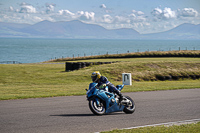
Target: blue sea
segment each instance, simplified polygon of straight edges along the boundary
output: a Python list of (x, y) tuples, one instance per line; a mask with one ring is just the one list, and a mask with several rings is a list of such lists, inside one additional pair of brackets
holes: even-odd
[(41, 62), (57, 58), (73, 57), (77, 57), (94, 55), (113, 54), (117, 54), (131, 52), (157, 51), (161, 51), (184, 50), (200, 50), (200, 40), (109, 40), (87, 39), (32, 39), (4, 38), (0, 38), (0, 62), (7, 61), (16, 61), (22, 63), (34, 63)]

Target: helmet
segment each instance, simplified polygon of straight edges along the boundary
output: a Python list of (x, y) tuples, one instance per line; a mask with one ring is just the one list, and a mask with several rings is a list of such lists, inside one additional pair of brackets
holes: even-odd
[(92, 73), (91, 78), (93, 82), (96, 82), (99, 78), (100, 80), (101, 75), (99, 71), (96, 71)]

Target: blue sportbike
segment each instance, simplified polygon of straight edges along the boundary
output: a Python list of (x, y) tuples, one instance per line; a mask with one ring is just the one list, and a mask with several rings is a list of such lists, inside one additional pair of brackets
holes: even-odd
[[(108, 93), (108, 88), (107, 86), (102, 89), (98, 89), (97, 84), (98, 83), (90, 83), (89, 88), (90, 89), (86, 89), (87, 93), (87, 99), (89, 102), (89, 107), (92, 112), (96, 115), (101, 115), (109, 113), (114, 112), (124, 111), (125, 113), (130, 114), (134, 112), (135, 110), (135, 104), (133, 100), (128, 96), (123, 96), (123, 98), (121, 101), (119, 98), (116, 94), (109, 92)], [(120, 91), (123, 89), (124, 85), (120, 85), (116, 86), (118, 89)]]

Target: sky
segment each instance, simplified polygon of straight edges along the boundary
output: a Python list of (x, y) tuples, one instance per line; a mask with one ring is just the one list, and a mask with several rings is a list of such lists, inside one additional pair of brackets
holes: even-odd
[(185, 23), (200, 24), (200, 0), (0, 0), (0, 22), (17, 23), (21, 23), (34, 24), (46, 20), (53, 22), (64, 21), (79, 20), (85, 23), (93, 24), (97, 24), (102, 26), (107, 29), (132, 28), (142, 34), (161, 32), (169, 30), (181, 24)]

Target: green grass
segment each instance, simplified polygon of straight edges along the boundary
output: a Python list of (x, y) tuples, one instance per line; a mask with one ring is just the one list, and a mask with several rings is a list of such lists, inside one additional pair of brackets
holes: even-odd
[[(150, 91), (162, 90), (179, 89), (200, 88), (200, 84), (199, 80), (190, 80), (168, 81), (144, 81), (144, 77), (151, 76), (149, 77), (155, 78), (156, 73), (167, 73), (176, 72), (180, 74), (181, 72), (190, 73), (199, 73), (200, 69), (200, 62), (199, 58), (135, 58), (123, 59), (105, 59), (87, 60), (92, 62), (105, 61), (120, 61), (120, 62), (111, 64), (97, 65), (92, 66), (70, 72), (65, 72), (65, 64), (0, 64), (0, 100), (17, 99), (31, 98), (44, 97), (65, 96), (78, 95), (83, 95), (86, 93), (85, 90), (88, 86), (91, 81), (90, 77), (92, 72), (97, 70), (101, 72), (101, 74), (107, 77), (114, 85), (122, 84), (122, 73), (127, 72), (132, 73), (133, 81), (132, 86), (125, 86), (122, 92)], [(135, 81), (136, 79), (141, 81), (139, 82)]]
[[(109, 65), (107, 65), (100, 71), (105, 71), (106, 74), (109, 74), (114, 76), (115, 80), (121, 80), (121, 73), (125, 72), (132, 73), (132, 76), (133, 80), (137, 81), (150, 80), (156, 80), (156, 77), (161, 75), (162, 76), (180, 76), (180, 77), (192, 75), (200, 75), (200, 62), (199, 58), (127, 58), (123, 59), (99, 59), (83, 60), (86, 62), (102, 62), (111, 61), (109, 62), (119, 61), (118, 63), (114, 63)], [(101, 65), (104, 66), (106, 65)]]
[(140, 128), (132, 129), (116, 130), (104, 132), (100, 132), (103, 133), (200, 133), (200, 122), (199, 122), (195, 124), (185, 124), (177, 126), (178, 125), (168, 126), (170, 127), (164, 126), (148, 127)]

